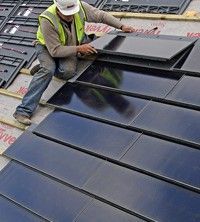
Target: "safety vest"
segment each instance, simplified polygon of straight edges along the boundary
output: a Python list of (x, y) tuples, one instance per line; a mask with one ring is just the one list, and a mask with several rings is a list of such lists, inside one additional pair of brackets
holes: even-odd
[[(53, 4), (45, 11), (39, 16), (39, 24), (41, 23), (41, 19), (44, 18), (48, 19), (54, 27), (57, 32), (59, 36), (60, 41), (62, 45), (66, 45), (67, 41), (67, 37), (63, 27), (57, 14), (56, 10), (56, 6), (57, 5)], [(84, 31), (84, 27), (86, 19), (86, 15), (82, 5), (80, 1), (80, 8), (79, 12), (74, 15), (75, 22), (75, 26), (77, 39), (79, 44), (81, 44), (82, 40), (83, 40), (85, 35)], [(44, 37), (41, 30), (41, 27), (40, 24), (37, 33), (37, 40), (38, 40), (40, 44), (45, 45), (45, 42)]]

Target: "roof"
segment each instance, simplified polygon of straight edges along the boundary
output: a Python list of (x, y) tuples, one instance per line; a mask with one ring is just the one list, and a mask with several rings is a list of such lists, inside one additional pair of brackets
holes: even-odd
[[(184, 38), (165, 36), (158, 36), (130, 35), (123, 37), (123, 41), (119, 43), (120, 50), (112, 50), (113, 35), (104, 36), (104, 43), (109, 47), (99, 50), (101, 54), (96, 61), (87, 65), (79, 76), (67, 83), (54, 79), (44, 96), (36, 116), (33, 120), (35, 124), (22, 134), (23, 125), (16, 125), (18, 129), (8, 125), (2, 125), (0, 129), (4, 144), (1, 164), (3, 168), (0, 172), (0, 220), (5, 221), (37, 221), (120, 221), (199, 221), (200, 203), (199, 193), (200, 189), (199, 165), (200, 129), (199, 69), (195, 59), (199, 42), (196, 38)], [(29, 75), (20, 74), (11, 86), (1, 91), (7, 97), (1, 96), (2, 104), (1, 115), (7, 116), (11, 115), (20, 98), (27, 90), (22, 84), (27, 85), (31, 79)], [(181, 43), (171, 55), (170, 46), (165, 49), (170, 53), (166, 56), (164, 49), (161, 54), (156, 50), (145, 57), (140, 50), (127, 54), (131, 50), (120, 46), (135, 39), (145, 42), (148, 39), (157, 39), (157, 47), (160, 41), (170, 41)], [(34, 61), (31, 55), (26, 63)], [(23, 50), (27, 50), (26, 46), (31, 47), (28, 43)], [(17, 51), (23, 49), (18, 45)], [(156, 46), (151, 45), (151, 51)], [(10, 108), (5, 104), (5, 99)]]

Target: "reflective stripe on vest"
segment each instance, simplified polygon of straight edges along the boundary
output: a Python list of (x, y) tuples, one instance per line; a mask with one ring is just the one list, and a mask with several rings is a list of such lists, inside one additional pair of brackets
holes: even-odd
[[(63, 27), (57, 14), (56, 10), (56, 6), (55, 4), (51, 6), (39, 16), (39, 24), (41, 23), (41, 19), (44, 18), (48, 19), (54, 27), (59, 36), (59, 39), (62, 45), (66, 45), (67, 41), (67, 37)], [(80, 8), (79, 12), (74, 15), (75, 23), (75, 27), (77, 39), (79, 43), (80, 45), (85, 35), (84, 30), (84, 26), (86, 18), (86, 16), (83, 8), (81, 2), (80, 4)], [(41, 43), (39, 44), (45, 45), (45, 42), (44, 37), (41, 30), (41, 27), (40, 24), (37, 33), (37, 40)]]

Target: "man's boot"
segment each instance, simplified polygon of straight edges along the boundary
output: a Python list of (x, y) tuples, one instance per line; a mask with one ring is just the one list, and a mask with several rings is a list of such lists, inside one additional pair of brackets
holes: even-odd
[(30, 117), (24, 116), (26, 115), (20, 114), (15, 112), (13, 115), (13, 116), (18, 122), (23, 124), (26, 125), (31, 125), (31, 122)]

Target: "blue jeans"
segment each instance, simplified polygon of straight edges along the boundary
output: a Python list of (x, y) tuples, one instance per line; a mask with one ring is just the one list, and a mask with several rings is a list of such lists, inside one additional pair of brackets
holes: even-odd
[(38, 59), (40, 63), (40, 68), (38, 72), (34, 74), (32, 81), (31, 81), (27, 92), (25, 96), (23, 97), (22, 102), (16, 109), (16, 113), (19, 114), (26, 115), (24, 116), (30, 117), (33, 113), (37, 107), (44, 91), (45, 91), (56, 72), (56, 77), (61, 78), (66, 80), (74, 76), (76, 74), (74, 73), (70, 74), (67, 70), (66, 63), (67, 59), (65, 58), (60, 58), (58, 59), (52, 58), (45, 46), (39, 45), (40, 44), (36, 45), (36, 51)]

